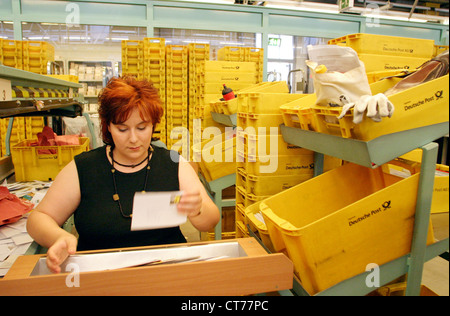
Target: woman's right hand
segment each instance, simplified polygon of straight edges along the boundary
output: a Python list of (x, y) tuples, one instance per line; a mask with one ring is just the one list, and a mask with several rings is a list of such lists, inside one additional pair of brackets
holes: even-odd
[(46, 259), (47, 266), (52, 273), (60, 273), (61, 269), (60, 265), (65, 261), (68, 256), (73, 254), (76, 252), (77, 244), (77, 238), (71, 234), (67, 234), (57, 239), (55, 243), (48, 249), (47, 254), (47, 261)]

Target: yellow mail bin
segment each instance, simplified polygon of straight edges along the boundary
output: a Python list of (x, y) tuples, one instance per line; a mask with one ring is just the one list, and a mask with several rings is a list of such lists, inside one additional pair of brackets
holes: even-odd
[[(412, 240), (419, 174), (404, 179), (396, 177), (396, 181), (389, 179), (390, 185), (386, 185), (387, 177), (394, 177), (383, 172), (382, 168), (372, 169), (350, 163), (311, 179), (262, 201), (260, 207), (275, 250), (287, 254), (294, 264), (295, 273), (299, 278), (303, 286), (310, 294), (314, 294), (365, 271), (367, 265), (371, 263), (381, 265), (409, 253)], [(432, 243), (434, 239), (430, 223), (428, 244)]]

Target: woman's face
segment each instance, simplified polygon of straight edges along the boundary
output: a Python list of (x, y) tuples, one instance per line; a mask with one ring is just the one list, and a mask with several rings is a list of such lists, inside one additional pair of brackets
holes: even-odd
[(153, 126), (151, 121), (144, 121), (140, 116), (139, 110), (135, 109), (132, 112), (129, 118), (124, 122), (120, 124), (115, 124), (111, 123), (108, 128), (112, 136), (116, 150), (114, 151), (115, 157), (132, 162), (146, 157), (151, 141)]

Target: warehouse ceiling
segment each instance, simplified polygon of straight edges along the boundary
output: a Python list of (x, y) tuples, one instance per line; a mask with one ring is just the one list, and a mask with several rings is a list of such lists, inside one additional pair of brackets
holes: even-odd
[[(393, 14), (397, 12), (413, 14), (423, 14), (432, 16), (449, 17), (449, 0), (354, 0), (353, 8), (365, 9), (363, 8), (371, 9), (375, 9)], [(290, 5), (295, 6), (301, 4), (314, 3), (321, 4), (336, 5), (339, 0), (272, 0), (262, 1), (240, 0), (235, 0), (234, 4), (261, 5), (284, 5), (288, 6)]]
[[(426, 14), (442, 16), (449, 16), (449, 0), (432, 0), (426, 1), (418, 0), (420, 1), (412, 0), (354, 0), (354, 6), (363, 8), (368, 6), (373, 7), (379, 6), (377, 7), (381, 10), (392, 11), (409, 12), (422, 14)], [(336, 4), (336, 0), (307, 0), (310, 2), (326, 3), (331, 4)]]

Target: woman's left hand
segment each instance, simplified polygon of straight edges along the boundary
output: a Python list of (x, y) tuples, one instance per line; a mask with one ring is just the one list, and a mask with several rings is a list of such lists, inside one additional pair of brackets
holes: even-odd
[(202, 199), (201, 195), (199, 191), (194, 191), (188, 192), (184, 191), (182, 195), (178, 204), (177, 203), (177, 208), (180, 213), (186, 214), (187, 217), (194, 217), (200, 215), (201, 211), (202, 203)]

